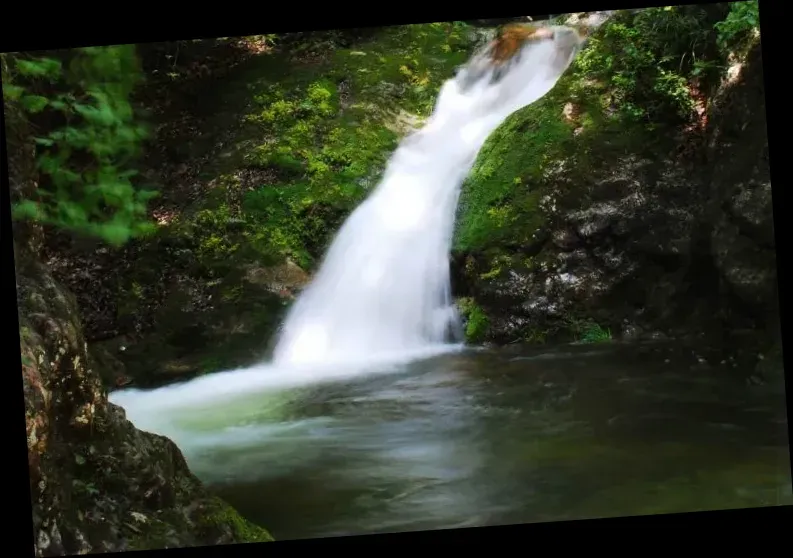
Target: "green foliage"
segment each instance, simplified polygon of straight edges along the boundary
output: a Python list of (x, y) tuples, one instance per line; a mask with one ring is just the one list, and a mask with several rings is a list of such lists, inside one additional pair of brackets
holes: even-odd
[(570, 331), (579, 343), (602, 343), (612, 341), (612, 335), (610, 329), (604, 327), (590, 319), (580, 319), (568, 318), (567, 324)]
[(315, 236), (329, 231), (317, 231), (316, 219), (324, 214), (322, 208), (348, 208), (359, 202), (396, 143), (396, 135), (359, 112), (341, 114), (336, 84), (326, 80), (317, 80), (304, 87), (284, 90), (283, 85), (271, 86), (255, 100), (263, 110), (250, 116), (248, 120), (264, 127), (268, 141), (246, 154), (247, 164), (252, 167), (274, 170), (278, 181), (263, 184), (247, 194), (244, 204), (245, 215), (257, 226), (254, 242), (268, 245), (306, 265), (312, 260), (305, 246), (323, 242)]
[[(263, 125), (269, 140), (246, 155), (249, 165), (264, 168), (275, 168), (280, 175), (304, 183), (309, 190), (316, 191), (328, 202), (355, 198), (361, 194), (361, 181), (369, 175), (373, 166), (383, 164), (386, 152), (395, 146), (395, 136), (389, 130), (374, 126), (361, 126), (355, 114), (341, 115), (339, 108), (339, 96), (337, 86), (328, 80), (318, 80), (303, 88), (285, 91), (281, 85), (273, 85), (255, 99), (262, 110), (249, 116), (247, 120)], [(304, 205), (314, 201), (310, 196), (299, 200)]]
[(426, 115), (430, 111), (439, 87), (466, 58), (464, 28), (458, 25), (444, 23), (395, 27), (381, 31), (373, 39), (345, 48), (336, 48), (328, 59), (317, 65), (290, 65), (290, 72), (274, 82), (268, 77), (252, 84), (254, 104), (246, 119), (259, 139), (254, 147), (244, 148), (243, 163), (265, 177), (246, 194), (243, 203), (243, 217), (248, 227), (247, 240), (257, 251), (288, 256), (303, 267), (311, 267), (341, 222), (341, 218), (363, 199), (377, 180), (396, 145), (401, 132), (395, 124), (399, 114)]
[(13, 217), (22, 220), (31, 220), (99, 238), (112, 245), (121, 245), (131, 238), (151, 232), (155, 228), (146, 217), (146, 205), (156, 192), (136, 187), (133, 182), (136, 171), (131, 167), (146, 135), (146, 129), (137, 122), (130, 100), (131, 94), (141, 78), (134, 47), (126, 45), (107, 47), (87, 47), (47, 57), (16, 58), (12, 67), (4, 67), (4, 93), (6, 100), (18, 103), (40, 134), (35, 138), (40, 182), (34, 197), (16, 201)]
[(715, 66), (708, 65), (711, 45), (715, 43), (715, 31), (709, 23), (710, 12), (698, 6), (670, 6), (658, 8), (650, 8), (631, 13), (620, 13), (604, 24), (602, 31), (592, 37), (588, 46), (574, 62), (574, 69), (597, 83), (602, 90), (607, 91), (620, 117), (653, 125), (690, 119), (695, 105), (689, 87), (689, 77)]
[(227, 263), (229, 259), (240, 247), (239, 241), (232, 231), (234, 219), (233, 214), (227, 204), (221, 204), (218, 208), (201, 210), (195, 215), (190, 232), (191, 239), (197, 244), (197, 257), (207, 265)]
[(486, 337), (490, 326), (490, 322), (489, 318), (482, 308), (471, 298), (463, 298), (458, 300), (458, 306), (462, 317), (466, 320), (465, 335), (467, 342), (474, 343), (482, 342)]
[(523, 333), (523, 342), (531, 344), (545, 344), (547, 340), (549, 335), (552, 331), (551, 327), (547, 329), (539, 328), (530, 328)]
[(759, 30), (759, 8), (757, 0), (732, 2), (729, 13), (723, 21), (717, 22), (714, 26), (718, 35), (717, 39), (720, 47), (723, 51), (728, 51), (733, 45), (740, 44), (745, 41), (755, 32)]
[(263, 542), (270, 542), (274, 540), (268, 531), (261, 527), (248, 521), (239, 515), (236, 511), (223, 501), (218, 498), (212, 498), (202, 510), (201, 518), (198, 527), (210, 531), (231, 527), (235, 540), (242, 543)]
[[(593, 168), (619, 156), (627, 150), (650, 149), (671, 135), (671, 131), (698, 120), (703, 96), (719, 84), (726, 62), (716, 40), (733, 41), (755, 21), (756, 2), (729, 5), (660, 7), (616, 14), (591, 36), (586, 46), (553, 90), (540, 101), (515, 113), (488, 138), (462, 190), (455, 240), (455, 250), (481, 253), (510, 251), (514, 246), (529, 247), (548, 218), (540, 210), (540, 199), (549, 191), (572, 198), (586, 195), (585, 185)], [(562, 165), (565, 169), (564, 176), (571, 186), (581, 183), (581, 191), (567, 192), (552, 178)], [(563, 117), (563, 109), (568, 102), (575, 107), (578, 114), (570, 118)]]
[(387, 109), (396, 104), (409, 111), (425, 117), (430, 114), (441, 85), (452, 76), (453, 69), (464, 63), (470, 54), (472, 44), (467, 35), (467, 26), (460, 23), (444, 22), (393, 27), (384, 31), (375, 41), (356, 49), (342, 50), (334, 57), (333, 66), (341, 73), (354, 80), (361, 95)]

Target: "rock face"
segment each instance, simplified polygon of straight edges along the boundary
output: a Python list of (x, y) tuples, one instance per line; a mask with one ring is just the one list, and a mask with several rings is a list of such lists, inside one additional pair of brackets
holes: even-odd
[[(105, 355), (88, 354), (74, 296), (53, 278), (47, 267), (40, 262), (41, 228), (15, 222), (14, 233), (16, 277), (27, 442), (33, 517), (35, 555), (51, 556), (273, 540), (265, 530), (244, 520), (227, 504), (211, 495), (189, 470), (179, 449), (167, 438), (137, 430), (125, 417), (123, 409), (109, 403), (102, 379), (104, 372), (96, 366), (122, 366)], [(10, 103), (6, 104), (11, 199), (36, 189), (36, 169), (28, 131)]]
[(709, 152), (712, 169), (707, 185), (710, 202), (706, 216), (710, 225), (711, 252), (725, 291), (746, 306), (756, 322), (774, 322), (778, 310), (775, 243), (771, 184), (770, 177), (761, 51), (758, 45), (743, 64), (737, 64), (730, 70), (731, 82), (716, 99), (711, 123)]
[(641, 147), (600, 158), (600, 165), (571, 175), (578, 165), (575, 160), (561, 161), (539, 206), (546, 216), (547, 229), (538, 232), (534, 244), (518, 247), (506, 270), (487, 278), (475, 255), (457, 262), (455, 282), (459, 295), (473, 297), (490, 318), (488, 340), (501, 343), (562, 332), (571, 332), (576, 321), (585, 317), (623, 335), (682, 334), (705, 331), (721, 337), (729, 330), (763, 329), (778, 337), (775, 254), (761, 54), (759, 42), (712, 100), (699, 131), (668, 143), (665, 156), (654, 152), (643, 153)]
[[(150, 388), (176, 381), (183, 381), (202, 374), (251, 365), (267, 357), (267, 341), (271, 340), (291, 302), (310, 279), (309, 275), (293, 262), (288, 260), (280, 264), (265, 266), (251, 264), (234, 269), (235, 278), (230, 275), (225, 278), (231, 286), (227, 291), (227, 296), (209, 297), (192, 296), (186, 287), (181, 290), (174, 288), (167, 301), (156, 315), (157, 325), (151, 333), (137, 340), (121, 336), (106, 341), (89, 343), (89, 352), (100, 364), (106, 386), (120, 386), (132, 381), (137, 388)], [(194, 300), (206, 300), (206, 308), (196, 309)]]
[(210, 495), (190, 472), (179, 449), (167, 438), (137, 430), (126, 418), (122, 409), (109, 403), (98, 374), (90, 365), (73, 297), (52, 279), (47, 270), (22, 250), (17, 250), (17, 281), (26, 418), (36, 555), (43, 556), (272, 540), (266, 531), (243, 520), (226, 504)]

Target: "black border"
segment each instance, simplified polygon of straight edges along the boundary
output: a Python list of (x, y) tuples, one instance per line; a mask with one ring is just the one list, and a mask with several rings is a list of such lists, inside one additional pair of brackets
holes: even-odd
[[(291, 9), (288, 4), (247, 4), (236, 9), (229, 5), (187, 5), (182, 9), (174, 5), (172, 17), (160, 3), (157, 10), (142, 4), (102, 4), (92, 11), (84, 4), (61, 4), (50, 7), (15, 4), (14, 10), (4, 9), (3, 29), (0, 33), (0, 51), (5, 52), (97, 45), (149, 42), (294, 31), (407, 24), (449, 20), (510, 17), (529, 10), (535, 13), (564, 13), (602, 9), (625, 9), (669, 5), (664, 2), (550, 0), (542, 2), (502, 4), (492, 9), (462, 8), (431, 9), (427, 3), (418, 4), (415, 16), (410, 16), (412, 5), (383, 6), (382, 16), (369, 4), (358, 8), (336, 4), (309, 4)], [(718, 526), (723, 534), (719, 539), (709, 538), (709, 546), (725, 539), (731, 542), (741, 534), (750, 534), (753, 524), (763, 529), (762, 540), (768, 542), (776, 524), (785, 525), (792, 506), (774, 507), (515, 525), (276, 542), (293, 546), (343, 542), (400, 543), (457, 543), (479, 541), (506, 545), (513, 540), (521, 552), (542, 551), (528, 536), (549, 533), (559, 536), (574, 528), (594, 528), (697, 527), (700, 534), (705, 526)], [(5, 531), (18, 538), (20, 547), (5, 541), (4, 550), (21, 548), (20, 556), (32, 555), (32, 509), (28, 487), (27, 449), (25, 440), (23, 388), (19, 347), (18, 315), (7, 310), (3, 314), (12, 333), (4, 338), (4, 345), (11, 348), (7, 355), (7, 393), (18, 393), (16, 403), (2, 405), (3, 410), (10, 412), (10, 418), (2, 422), (19, 441), (6, 445), (6, 453), (18, 453), (14, 467), (18, 467), (18, 473), (5, 473), (6, 487), (22, 488), (19, 492), (7, 491), (3, 508), (16, 524), (13, 528), (6, 519)], [(784, 3), (770, 0), (759, 0), (769, 148), (773, 137), (784, 137), (781, 119), (785, 109), (771, 83), (777, 76), (771, 69), (779, 52), (787, 55), (785, 46), (775, 46), (775, 22), (786, 22), (778, 8)], [(3, 114), (0, 110), (0, 220), (6, 309), (17, 307), (7, 165), (7, 150)], [(785, 185), (779, 170), (775, 173), (772, 165), (772, 191), (777, 252), (780, 318), (784, 348), (786, 318), (781, 305), (787, 298), (782, 261)], [(242, 544), (229, 546), (122, 553), (129, 556), (167, 552), (167, 556), (262, 555), (262, 544)], [(786, 385), (790, 385), (787, 364), (791, 358), (785, 355)], [(612, 548), (626, 539), (609, 539)], [(676, 5), (713, 3), (677, 1)], [(791, 408), (791, 393), (786, 389), (787, 407)], [(756, 545), (759, 540), (756, 535), (750, 537)], [(67, 8), (59, 15), (58, 7)], [(731, 526), (737, 530), (724, 533)]]

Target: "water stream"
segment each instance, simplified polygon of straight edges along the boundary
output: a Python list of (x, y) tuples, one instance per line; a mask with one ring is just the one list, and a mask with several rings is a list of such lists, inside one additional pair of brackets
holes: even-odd
[(558, 27), (553, 39), (526, 46), (497, 80), (481, 52), (441, 89), (435, 111), (424, 128), (405, 139), (391, 159), (379, 186), (343, 225), (312, 282), (292, 308), (279, 335), (273, 361), (247, 369), (222, 372), (151, 391), (125, 390), (111, 395), (138, 427), (172, 437), (184, 452), (192, 470), (245, 515), (271, 529), (276, 538), (294, 538), (786, 503), (791, 502), (784, 390), (749, 390), (717, 367), (703, 367), (688, 349), (675, 345), (618, 345), (489, 351), (463, 347), (459, 342), (459, 322), (450, 294), (448, 256), (460, 186), (488, 135), (510, 114), (544, 96), (563, 75), (581, 44), (574, 31)]

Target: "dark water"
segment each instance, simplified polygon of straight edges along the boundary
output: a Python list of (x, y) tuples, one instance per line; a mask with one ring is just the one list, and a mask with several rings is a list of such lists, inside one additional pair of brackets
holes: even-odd
[(246, 517), (269, 528), (277, 539), (413, 530), (772, 505), (792, 503), (784, 389), (781, 385), (750, 387), (727, 365), (702, 366), (690, 351), (658, 345), (626, 347), (588, 345), (531, 353), (512, 351), (455, 353), (411, 365), (402, 371), (340, 383), (316, 386), (278, 395), (278, 410), (249, 416), (234, 436), (225, 433), (225, 445), (192, 454), (190, 466)]

